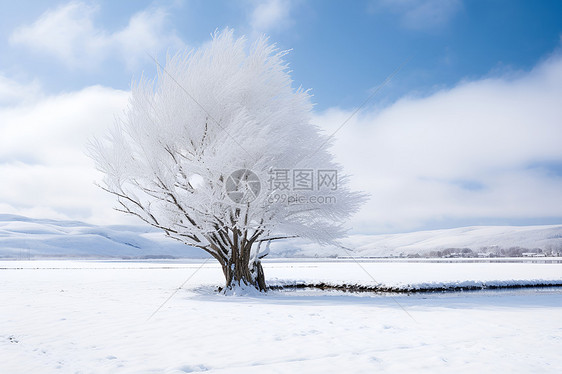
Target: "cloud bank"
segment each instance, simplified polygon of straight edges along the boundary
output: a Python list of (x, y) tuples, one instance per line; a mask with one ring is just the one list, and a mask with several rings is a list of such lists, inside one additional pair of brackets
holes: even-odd
[(9, 40), (12, 45), (24, 47), (36, 53), (49, 55), (59, 60), (67, 66), (76, 69), (92, 69), (97, 67), (107, 60), (112, 58), (117, 57), (131, 69), (135, 68), (139, 62), (147, 58), (146, 52), (154, 54), (168, 48), (178, 49), (185, 46), (173, 29), (169, 29), (168, 14), (164, 8), (147, 9), (133, 15), (125, 27), (113, 32), (109, 32), (95, 24), (95, 17), (100, 7), (81, 2), (71, 2), (56, 9), (45, 12), (32, 24), (19, 27), (12, 33)]
[[(562, 55), (554, 54), (530, 71), (463, 82), (452, 88), (423, 97), (406, 97), (389, 106), (359, 113), (337, 133), (333, 151), (350, 175), (353, 187), (370, 193), (372, 199), (351, 222), (355, 232), (368, 233), (394, 232), (452, 226), (461, 223), (467, 225), (496, 223), (509, 225), (524, 222), (562, 218), (562, 78)], [(97, 86), (63, 94), (46, 95), (36, 83), (24, 85), (0, 76), (0, 212), (48, 218), (77, 219), (100, 224), (135, 222), (112, 210), (113, 199), (93, 185), (93, 181), (102, 179), (84, 153), (87, 138), (106, 131), (127, 105), (128, 92)], [(351, 114), (352, 110), (334, 108), (314, 115), (314, 121), (329, 133), (336, 130)]]
[[(371, 199), (353, 222), (354, 229), (363, 232), (392, 232), (425, 228), (429, 223), (466, 222), (473, 224), (490, 221), (507, 224), (533, 218), (562, 217), (562, 105), (562, 56), (556, 54), (535, 67), (532, 71), (462, 83), (451, 89), (441, 91), (424, 98), (404, 98), (384, 109), (362, 114), (352, 119), (336, 136), (334, 151), (346, 170), (351, 174), (354, 187), (371, 193)], [(352, 111), (331, 109), (316, 115), (315, 122), (330, 133), (348, 118)]]
[[(127, 103), (128, 93), (108, 88), (94, 86), (75, 92), (53, 96), (44, 96), (32, 102), (22, 101), (14, 105), (0, 107), (0, 212), (18, 214), (33, 217), (65, 219), (82, 219), (101, 224), (106, 223), (131, 222), (112, 211), (112, 199), (92, 184), (101, 177), (95, 169), (92, 161), (85, 156), (84, 150), (88, 140), (94, 134), (102, 135), (113, 123), (114, 117), (122, 112)], [(0, 80), (0, 93), (3, 89), (3, 81)]]

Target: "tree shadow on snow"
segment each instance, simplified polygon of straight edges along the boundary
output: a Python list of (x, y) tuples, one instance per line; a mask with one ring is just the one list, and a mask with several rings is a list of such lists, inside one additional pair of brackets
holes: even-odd
[(311, 305), (318, 306), (355, 305), (365, 307), (388, 307), (392, 308), (407, 307), (468, 309), (499, 308), (521, 308), (562, 307), (562, 287), (481, 290), (420, 292), (411, 293), (375, 292), (347, 292), (339, 290), (301, 289), (291, 289), (271, 290), (265, 293), (257, 293), (242, 295), (225, 295), (219, 292), (219, 287), (210, 285), (190, 288), (188, 298), (202, 301), (226, 303), (245, 303), (291, 305)]

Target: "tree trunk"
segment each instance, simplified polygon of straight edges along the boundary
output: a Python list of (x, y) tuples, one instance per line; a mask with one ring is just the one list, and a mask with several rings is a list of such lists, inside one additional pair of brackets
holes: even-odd
[(223, 272), (225, 276), (226, 282), (225, 290), (227, 291), (239, 287), (252, 287), (261, 292), (265, 292), (267, 287), (266, 287), (263, 269), (259, 259), (253, 262), (246, 260), (242, 257), (236, 257), (229, 260), (223, 267)]

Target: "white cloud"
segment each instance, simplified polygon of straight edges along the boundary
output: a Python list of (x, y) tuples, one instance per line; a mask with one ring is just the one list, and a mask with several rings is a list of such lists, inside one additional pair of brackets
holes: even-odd
[(293, 1), (289, 0), (269, 0), (263, 1), (256, 2), (250, 16), (250, 24), (253, 30), (254, 34), (259, 34), (273, 31), (277, 31), (291, 26), (293, 22), (290, 16), (291, 14), (291, 9), (293, 5)]
[(404, 27), (417, 30), (424, 30), (437, 28), (445, 25), (452, 20), (457, 13), (462, 9), (462, 0), (375, 0), (370, 3), (369, 10), (373, 12), (389, 12), (398, 15), (401, 23)]
[[(562, 57), (555, 56), (537, 66), (533, 71), (509, 78), (505, 77), (462, 83), (452, 89), (442, 91), (425, 98), (405, 98), (381, 111), (363, 114), (352, 119), (337, 135), (334, 151), (346, 170), (353, 175), (354, 187), (371, 193), (371, 199), (354, 221), (354, 228), (366, 232), (400, 231), (422, 228), (430, 222), (489, 219), (513, 220), (562, 216), (562, 124)], [(316, 116), (315, 122), (332, 132), (350, 115), (350, 111), (332, 109)]]
[(27, 84), (23, 84), (12, 79), (8, 78), (1, 74), (0, 75), (0, 106), (4, 106), (15, 105), (19, 103), (32, 101), (36, 99), (40, 96), (41, 88), (40, 84), (36, 81)]
[(84, 155), (85, 144), (92, 135), (105, 133), (114, 121), (114, 116), (120, 114), (126, 105), (128, 97), (126, 92), (96, 86), (87, 88), (80, 91), (56, 96), (44, 97), (32, 103), (24, 103), (14, 106), (0, 108), (0, 211), (37, 217), (78, 219), (99, 223), (128, 222), (127, 218), (113, 211), (113, 199), (93, 184), (95, 180), (99, 181), (101, 177), (94, 167), (94, 163)]
[(54, 10), (50, 10), (41, 15), (34, 23), (17, 28), (10, 36), (10, 43), (27, 47), (34, 51), (51, 55), (72, 68), (92, 69), (98, 66), (107, 59), (118, 57), (130, 68), (134, 68), (139, 62), (147, 58), (146, 52), (154, 54), (168, 48), (180, 48), (185, 46), (173, 29), (169, 29), (167, 20), (168, 16), (167, 12), (162, 8), (148, 9), (135, 14), (131, 17), (127, 26), (120, 30), (113, 32), (109, 32), (93, 23), (99, 8), (82, 2), (71, 2)]

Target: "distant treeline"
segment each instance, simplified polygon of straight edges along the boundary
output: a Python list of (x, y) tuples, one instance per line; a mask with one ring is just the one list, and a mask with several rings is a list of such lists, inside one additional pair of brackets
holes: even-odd
[(521, 257), (544, 256), (562, 256), (562, 245), (543, 249), (539, 248), (534, 248), (532, 249), (520, 247), (500, 248), (492, 246), (493, 247), (486, 247), (480, 248), (477, 252), (469, 248), (448, 248), (440, 250), (431, 251), (425, 256), (417, 254), (406, 256), (409, 257), (443, 257), (447, 258), (452, 257), (470, 258), (475, 257)]

